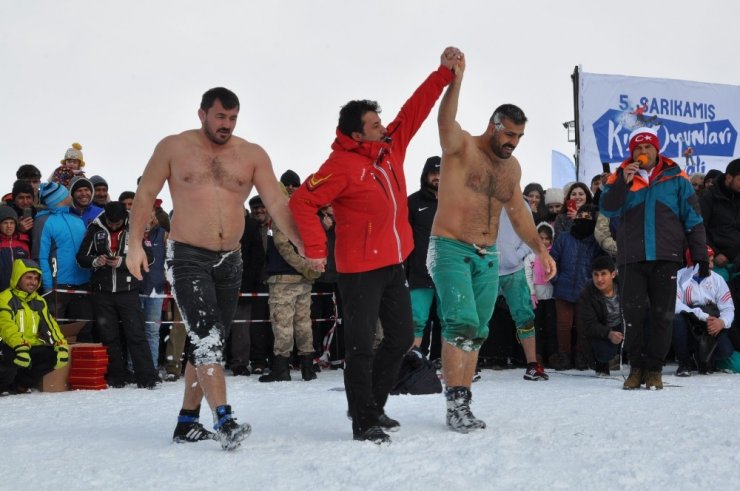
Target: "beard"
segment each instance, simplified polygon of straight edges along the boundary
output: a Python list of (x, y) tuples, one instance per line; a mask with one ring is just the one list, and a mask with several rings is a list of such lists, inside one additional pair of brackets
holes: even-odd
[(207, 121), (203, 125), (204, 132), (209, 140), (218, 145), (223, 145), (227, 143), (231, 136), (230, 131), (220, 128), (215, 131), (211, 128)]
[(427, 181), (425, 184), (425, 188), (431, 191), (436, 192), (438, 191), (439, 181), (440, 180), (435, 180), (433, 181)]
[(506, 159), (510, 158), (515, 148), (516, 147), (508, 144), (500, 145), (493, 137), (490, 142), (490, 148), (496, 156), (502, 159)]

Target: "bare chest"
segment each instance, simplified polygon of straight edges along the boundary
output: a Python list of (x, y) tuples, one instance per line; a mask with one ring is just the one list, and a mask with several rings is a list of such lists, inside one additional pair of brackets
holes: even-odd
[(507, 171), (505, 166), (493, 166), (482, 163), (466, 169), (463, 179), (465, 188), (479, 198), (488, 200), (492, 199), (501, 202), (507, 202), (512, 198), (514, 185), (511, 173)]
[(226, 152), (214, 155), (201, 152), (194, 152), (189, 155), (182, 155), (173, 163), (172, 174), (177, 184), (187, 187), (194, 187), (207, 188), (212, 187), (234, 192), (251, 189), (252, 181), (252, 166), (247, 159), (241, 157), (235, 152)]

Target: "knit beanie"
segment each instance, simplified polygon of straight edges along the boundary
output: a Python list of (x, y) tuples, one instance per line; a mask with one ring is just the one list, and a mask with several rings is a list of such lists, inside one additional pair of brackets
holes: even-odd
[(284, 186), (288, 186), (299, 187), (301, 184), (300, 178), (297, 173), (291, 170), (287, 170), (280, 176), (280, 181)]
[(60, 184), (55, 182), (46, 182), (41, 184), (39, 191), (39, 202), (49, 208), (55, 207), (58, 204), (66, 199), (69, 195), (67, 188)]
[(657, 133), (654, 129), (646, 127), (641, 127), (632, 131), (629, 137), (629, 151), (631, 155), (635, 148), (638, 144), (651, 144), (656, 149), (656, 153), (660, 151), (660, 142)]
[(546, 205), (557, 203), (564, 204), (564, 193), (562, 189), (558, 188), (550, 188), (545, 191), (545, 196), (544, 200)]
[(108, 188), (108, 184), (106, 180), (100, 176), (98, 175), (94, 175), (89, 178), (89, 180), (92, 184), (94, 188), (101, 186), (104, 186), (107, 190)]
[(81, 144), (74, 142), (71, 147), (72, 148), (68, 148), (64, 155), (64, 158), (59, 163), (64, 164), (67, 159), (75, 159), (80, 161), (80, 168), (84, 167), (85, 165), (82, 152), (81, 153), (82, 148)]
[(34, 190), (31, 184), (26, 181), (22, 179), (19, 179), (14, 182), (12, 190), (12, 197), (14, 201), (18, 194), (25, 193), (30, 194), (32, 197), (34, 194)]
[(70, 188), (70, 194), (73, 195), (76, 190), (81, 187), (85, 187), (89, 188), (92, 193), (94, 188), (90, 180), (82, 176), (76, 176), (71, 180), (69, 188)]
[(18, 216), (16, 212), (13, 207), (6, 205), (0, 205), (0, 223), (8, 219), (13, 219), (16, 223), (16, 227), (18, 223)]

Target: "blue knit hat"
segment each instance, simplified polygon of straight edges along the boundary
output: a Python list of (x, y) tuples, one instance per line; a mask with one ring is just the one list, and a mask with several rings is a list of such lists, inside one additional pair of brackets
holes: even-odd
[(67, 188), (60, 184), (55, 182), (47, 182), (40, 185), (39, 194), (39, 202), (49, 208), (55, 207), (58, 204), (66, 199), (69, 195)]

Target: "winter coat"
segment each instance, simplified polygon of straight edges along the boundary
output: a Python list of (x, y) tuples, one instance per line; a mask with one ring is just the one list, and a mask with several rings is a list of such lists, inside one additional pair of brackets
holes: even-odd
[(582, 240), (577, 239), (571, 232), (563, 232), (557, 236), (551, 249), (550, 254), (557, 264), (557, 275), (552, 281), (554, 289), (553, 298), (573, 303), (577, 301), (581, 291), (591, 278), (591, 263), (594, 258), (604, 254), (592, 234)]
[(423, 188), (408, 196), (409, 221), (412, 229), (414, 248), (408, 258), (407, 267), (407, 273), (410, 288), (434, 288), (434, 284), (427, 270), (426, 261), (432, 225), (438, 204), (437, 198), (432, 191)]
[(609, 178), (602, 192), (600, 207), (601, 213), (609, 217), (622, 217), (617, 229), (617, 264), (624, 264), (659, 260), (682, 263), (686, 241), (691, 251), (691, 257), (696, 261), (707, 261), (707, 255), (704, 226), (696, 194), (687, 176), (674, 161), (659, 155), (659, 161), (648, 181), (637, 172), (629, 186), (624, 181), (623, 170), (632, 161), (631, 157), (625, 160)]
[(81, 217), (86, 227), (96, 218), (103, 212), (103, 208), (97, 206), (91, 203), (81, 211), (74, 207), (75, 206), (70, 206), (70, 213), (77, 216)]
[(17, 288), (18, 282), (25, 273), (33, 271), (41, 275), (42, 271), (34, 262), (26, 259), (16, 259), (13, 264), (11, 279), (11, 286), (0, 293), (0, 340), (13, 349), (20, 345), (36, 346), (47, 345), (67, 345), (66, 340), (54, 318), (49, 313), (47, 303), (39, 293), (38, 289), (30, 294)]
[(11, 236), (0, 236), (0, 292), (10, 286), (11, 273), (15, 259), (24, 258), (30, 258), (29, 237), (25, 234), (16, 232)]
[[(84, 285), (90, 281), (90, 272), (79, 266), (76, 260), (76, 256), (85, 235), (86, 230), (83, 220), (78, 216), (70, 214), (69, 207), (56, 207), (40, 211), (37, 217), (41, 217), (41, 228), (38, 242), (34, 241), (34, 249), (38, 243), (38, 262), (43, 273), (42, 278), (42, 286), (44, 291), (50, 291), (58, 285), (71, 285), (75, 286)], [(33, 230), (39, 228), (38, 220)]]
[(240, 291), (244, 293), (251, 293), (259, 290), (265, 265), (265, 250), (263, 247), (260, 232), (260, 225), (251, 215), (245, 214), (245, 226), (241, 241), (241, 251), (243, 263), (241, 290)]
[(713, 186), (705, 191), (700, 200), (701, 210), (706, 229), (707, 243), (712, 246), (716, 254), (723, 253), (732, 263), (740, 254), (740, 193), (735, 193), (724, 186), (724, 174), (717, 177)]
[(709, 277), (702, 279), (700, 284), (697, 280), (698, 265), (683, 268), (677, 272), (677, 297), (675, 309), (675, 313), (686, 312), (693, 312), (701, 321), (707, 321), (708, 315), (699, 307), (711, 304), (716, 305), (720, 312), (719, 318), (724, 321), (725, 329), (729, 329), (732, 325), (734, 318), (734, 303), (728, 285), (720, 275), (712, 271)]
[[(127, 268), (125, 261), (128, 250), (128, 215), (125, 219), (116, 251), (111, 251), (111, 233), (105, 225), (105, 212), (92, 221), (88, 228), (76, 257), (81, 267), (92, 270), (91, 291), (113, 293), (125, 291), (140, 291), (142, 282), (132, 275)], [(120, 258), (119, 265), (114, 268), (106, 265), (99, 267), (93, 267), (93, 260), (102, 255), (110, 255), (111, 253)], [(144, 240), (143, 245), (149, 264), (153, 263), (151, 248)]]
[(332, 203), (336, 221), (336, 243), (335, 256), (338, 273), (364, 272), (402, 263), (413, 249), (411, 228), (408, 222), (407, 192), (403, 164), (407, 146), (431, 111), (443, 89), (454, 77), (452, 71), (441, 66), (429, 76), (406, 102), (398, 115), (387, 127), (386, 141), (356, 141), (337, 130), (331, 153), (327, 161), (295, 191), (290, 201), (290, 206), (304, 244), (306, 256), (310, 258), (323, 258), (327, 256), (326, 236), (317, 214), (319, 208)]
[[(608, 339), (608, 335), (612, 330), (607, 324), (608, 311), (605, 297), (596, 287), (592, 281), (588, 281), (586, 285), (580, 293), (578, 301), (578, 319), (579, 325), (583, 327), (583, 332), (587, 338), (598, 339)], [(614, 291), (619, 293), (619, 287), (616, 277), (614, 280)], [(622, 307), (620, 302), (620, 312)]]

